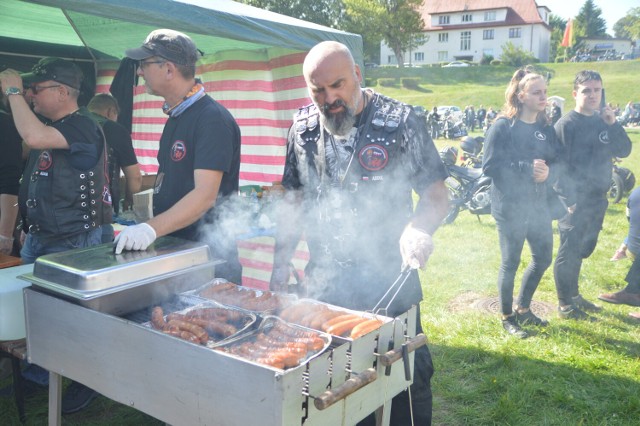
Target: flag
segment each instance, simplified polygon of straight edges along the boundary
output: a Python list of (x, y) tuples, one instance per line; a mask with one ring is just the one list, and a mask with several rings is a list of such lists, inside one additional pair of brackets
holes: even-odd
[(563, 38), (561, 44), (562, 47), (569, 47), (573, 45), (573, 22), (570, 18), (566, 26)]

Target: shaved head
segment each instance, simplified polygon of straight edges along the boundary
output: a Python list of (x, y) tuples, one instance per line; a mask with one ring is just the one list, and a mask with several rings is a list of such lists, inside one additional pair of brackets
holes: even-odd
[(360, 84), (362, 80), (360, 69), (356, 64), (350, 51), (345, 45), (334, 41), (326, 41), (318, 44), (309, 51), (303, 63), (303, 73), (311, 98), (320, 111), (320, 117), (322, 125), (333, 134), (344, 136), (350, 132), (356, 121), (356, 115), (362, 111), (364, 102)]

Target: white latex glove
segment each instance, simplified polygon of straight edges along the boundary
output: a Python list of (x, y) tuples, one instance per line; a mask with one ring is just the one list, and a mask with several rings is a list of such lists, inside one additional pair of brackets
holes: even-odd
[(0, 236), (0, 253), (8, 255), (10, 255), (12, 251), (14, 238), (8, 237), (1, 235)]
[(399, 241), (401, 255), (403, 260), (402, 269), (408, 267), (412, 269), (419, 269), (424, 267), (429, 257), (432, 253), (434, 249), (432, 239), (430, 234), (423, 230), (409, 225), (405, 229)]
[(156, 238), (156, 232), (151, 226), (145, 223), (129, 226), (127, 227), (117, 235), (114, 241), (114, 245), (116, 245), (115, 254), (120, 254), (124, 250), (146, 250), (148, 246), (154, 242)]

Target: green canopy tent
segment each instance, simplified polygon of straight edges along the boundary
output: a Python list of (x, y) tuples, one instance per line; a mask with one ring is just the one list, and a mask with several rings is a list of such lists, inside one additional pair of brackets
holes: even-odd
[(190, 34), (199, 48), (207, 54), (222, 50), (252, 50), (271, 47), (281, 47), (305, 51), (322, 40), (334, 40), (342, 42), (350, 48), (357, 62), (363, 64), (362, 41), (360, 36), (336, 30), (263, 10), (229, 0), (92, 0), (3, 0), (0, 10), (0, 55), (25, 57), (57, 54), (64, 57), (97, 61), (122, 57), (125, 49), (139, 45), (150, 31), (159, 28), (170, 28)]

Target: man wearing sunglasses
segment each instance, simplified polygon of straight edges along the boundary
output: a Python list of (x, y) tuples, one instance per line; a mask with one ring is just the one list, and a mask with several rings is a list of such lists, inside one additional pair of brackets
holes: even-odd
[(141, 47), (127, 50), (125, 56), (138, 61), (137, 75), (143, 77), (147, 93), (164, 98), (163, 112), (169, 116), (159, 142), (158, 160), (159, 166), (154, 187), (153, 204), (154, 217), (147, 222), (127, 227), (115, 238), (116, 254), (126, 250), (144, 250), (158, 237), (166, 235), (208, 243), (213, 257), (226, 260), (224, 264), (215, 266), (215, 275), (240, 284), (242, 268), (238, 260), (237, 246), (231, 228), (222, 225), (222, 212), (229, 211), (230, 200), (238, 192), (240, 161), (240, 130), (233, 117), (225, 107), (206, 94), (204, 86), (195, 76), (196, 64), (200, 54), (191, 38), (182, 33), (167, 29), (159, 29), (151, 32)]
[[(41, 59), (29, 73), (21, 75), (10, 69), (0, 72), (0, 85), (3, 92), (8, 98), (17, 130), (30, 151), (19, 192), (19, 207), (23, 220), (23, 230), (26, 234), (21, 252), (23, 264), (32, 263), (42, 255), (101, 244), (102, 223), (111, 223), (112, 202), (105, 173), (106, 169), (103, 135), (97, 123), (91, 119), (88, 111), (79, 109), (78, 100), (83, 80), (82, 71), (72, 62), (58, 58)], [(47, 384), (49, 374), (38, 366), (32, 365), (22, 374), (28, 379), (41, 385)], [(63, 398), (63, 413), (68, 405), (69, 387)], [(91, 391), (83, 402), (85, 407), (95, 395)]]

